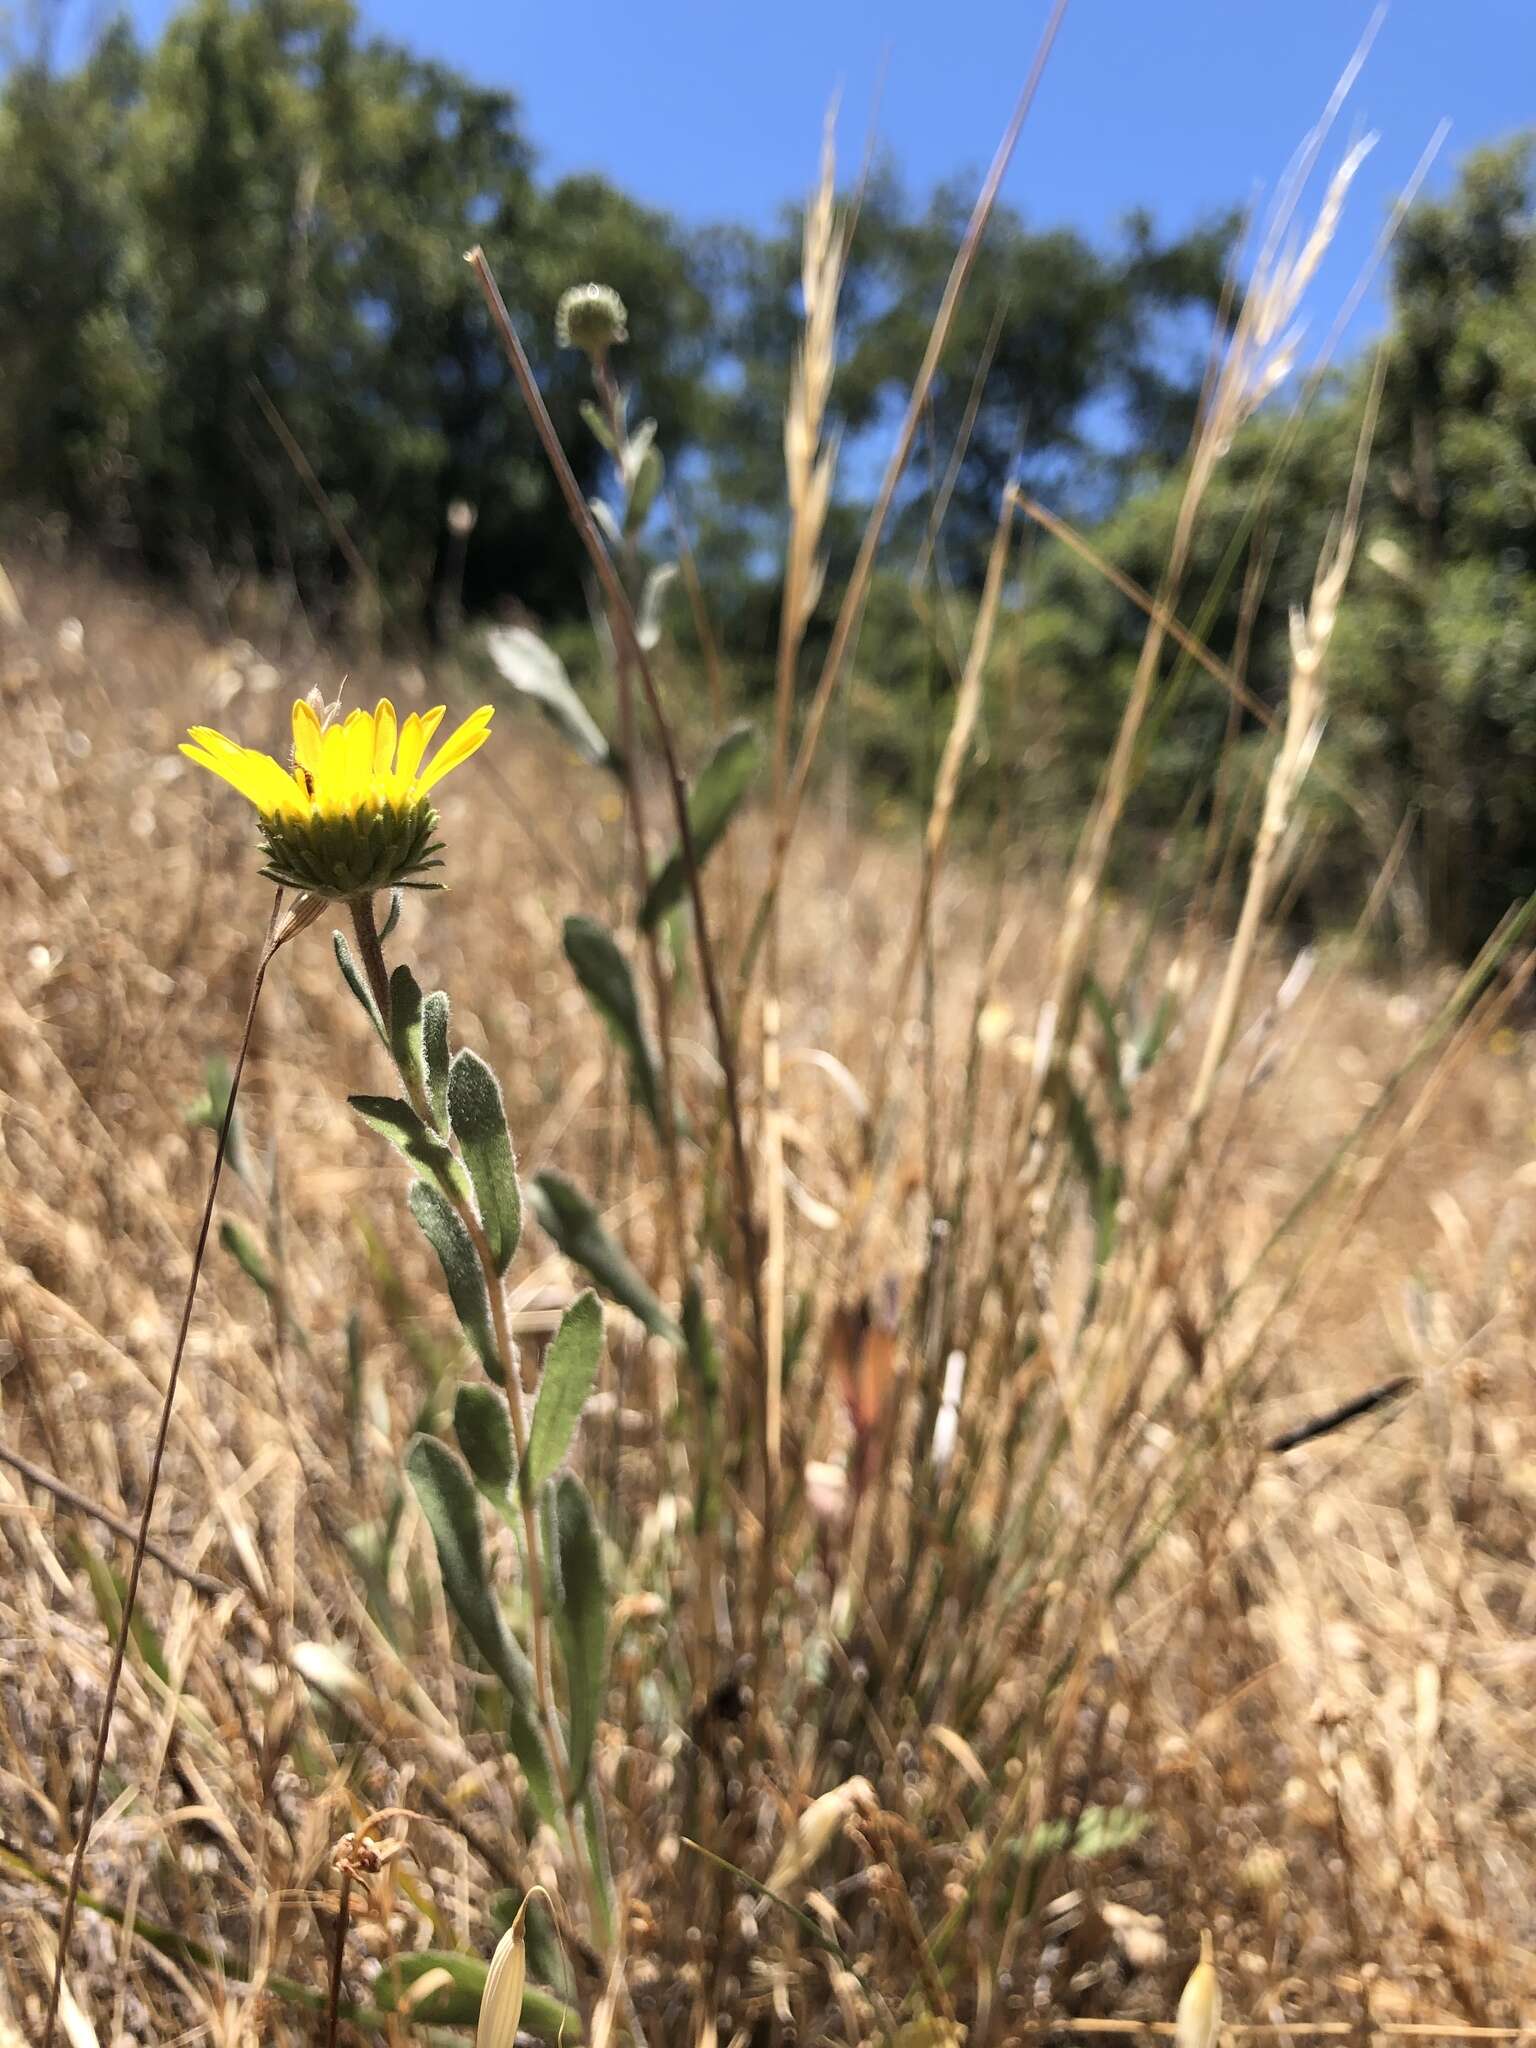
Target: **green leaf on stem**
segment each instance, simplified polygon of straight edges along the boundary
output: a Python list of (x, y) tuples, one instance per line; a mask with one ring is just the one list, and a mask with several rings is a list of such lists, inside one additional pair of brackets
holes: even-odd
[(386, 1050), (391, 1051), (389, 1039), (380, 1013), (366, 982), (355, 961), (349, 943), (340, 931), (333, 931), (333, 943), (337, 962), (344, 979), (368, 1017)]
[(426, 998), (423, 1010), (422, 1040), (427, 1096), (434, 1122), (440, 1133), (448, 1130), (447, 1093), (450, 1058), (449, 1049), (449, 998), (444, 991), (435, 991)]
[(552, 1819), (559, 1804), (550, 1764), (538, 1726), (534, 1677), (529, 1661), (508, 1630), (490, 1583), (483, 1541), (479, 1499), (466, 1468), (448, 1447), (431, 1436), (417, 1435), (406, 1448), (405, 1468), (434, 1538), (444, 1590), (465, 1633), (507, 1691), (510, 1737), (540, 1812)]
[(455, 1398), (453, 1422), (459, 1446), (479, 1486), (503, 1501), (509, 1497), (516, 1472), (516, 1453), (506, 1396), (495, 1388), (477, 1380), (460, 1385)]
[(598, 1210), (581, 1190), (558, 1173), (547, 1170), (533, 1177), (528, 1189), (529, 1202), (539, 1222), (565, 1256), (586, 1271), (604, 1293), (631, 1311), (651, 1333), (682, 1349), (682, 1333), (602, 1223)]
[(528, 1439), (528, 1483), (536, 1493), (555, 1472), (565, 1457), (582, 1409), (590, 1395), (601, 1359), (603, 1335), (601, 1306), (594, 1291), (585, 1290), (566, 1311), (547, 1352)]
[(411, 1100), (424, 1099), (426, 1081), (423, 1048), (423, 996), (420, 986), (410, 968), (403, 963), (394, 969), (390, 982), (390, 1032), (392, 1057)]
[[(727, 730), (697, 776), (687, 800), (687, 813), (695, 860), (701, 866), (725, 832), (750, 787), (760, 764), (760, 742), (756, 728), (745, 720)], [(686, 861), (680, 843), (655, 875), (643, 903), (639, 920), (642, 930), (650, 930), (683, 896), (687, 880)]]
[(568, 916), (563, 927), (563, 948), (579, 982), (629, 1065), (631, 1098), (646, 1112), (656, 1130), (661, 1131), (661, 1083), (641, 1015), (630, 969), (610, 931), (589, 916)]
[(500, 1087), (489, 1065), (468, 1049), (459, 1051), (448, 1074), (447, 1103), (449, 1120), (469, 1170), (483, 1225), (497, 1271), (504, 1272), (515, 1253), (521, 1234), (521, 1197)]
[(572, 1783), (583, 1785), (589, 1767), (606, 1678), (607, 1592), (600, 1534), (590, 1499), (575, 1476), (566, 1472), (555, 1482), (552, 1520), (559, 1571), (560, 1604), (552, 1614), (565, 1665), (569, 1700), (569, 1748)]
[(417, 1113), (404, 1102), (394, 1098), (358, 1095), (349, 1097), (349, 1104), (375, 1132), (388, 1140), (422, 1174), (436, 1183), (450, 1200), (468, 1200), (469, 1185), (457, 1160), (446, 1146), (427, 1130)]
[[(467, 2026), (477, 2022), (489, 1969), (488, 1962), (460, 1951), (426, 1950), (391, 1958), (384, 1966), (372, 1990), (381, 2011), (396, 2012), (410, 1987), (437, 1970), (449, 1980), (410, 2006), (411, 2022)], [(578, 2014), (549, 1993), (530, 1985), (525, 1988), (518, 2031), (534, 2035), (558, 2048), (580, 2048), (581, 2024)]]
[(429, 1181), (417, 1180), (408, 1194), (408, 1205), (438, 1257), (456, 1315), (488, 1374), (498, 1382), (503, 1378), (502, 1364), (496, 1344), (484, 1274), (467, 1229), (440, 1189)]

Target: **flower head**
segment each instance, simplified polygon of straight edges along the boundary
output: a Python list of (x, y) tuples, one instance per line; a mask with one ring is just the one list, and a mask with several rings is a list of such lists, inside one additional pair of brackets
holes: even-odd
[(262, 873), (280, 885), (342, 900), (394, 886), (434, 887), (420, 877), (438, 865), (437, 814), (427, 796), (441, 779), (477, 751), (487, 737), (494, 708), (484, 705), (461, 723), (424, 769), (423, 756), (445, 712), (442, 705), (398, 723), (393, 705), (384, 698), (374, 711), (354, 710), (345, 720), (326, 725), (310, 701), (294, 703), (292, 766), (286, 768), (270, 755), (241, 746), (208, 727), (194, 727), (179, 751), (234, 786), (258, 811), (265, 861)]
[(627, 311), (621, 298), (612, 288), (594, 282), (571, 287), (563, 293), (557, 305), (555, 325), (556, 340), (558, 347), (580, 349), (596, 362), (605, 358), (609, 348), (627, 340)]

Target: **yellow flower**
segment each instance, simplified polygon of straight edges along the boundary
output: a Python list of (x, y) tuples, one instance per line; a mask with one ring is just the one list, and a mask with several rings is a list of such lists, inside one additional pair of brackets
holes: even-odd
[(193, 727), (180, 752), (237, 788), (258, 810), (267, 877), (283, 886), (340, 899), (397, 886), (434, 887), (418, 878), (438, 865), (437, 815), (427, 795), (444, 776), (476, 752), (487, 737), (494, 708), (482, 705), (455, 730), (424, 769), (422, 760), (444, 714), (441, 706), (398, 723), (393, 705), (384, 698), (373, 712), (354, 710), (344, 721), (325, 727), (311, 703), (302, 700), (293, 704), (293, 766), (286, 768), (270, 755), (241, 746), (208, 727)]

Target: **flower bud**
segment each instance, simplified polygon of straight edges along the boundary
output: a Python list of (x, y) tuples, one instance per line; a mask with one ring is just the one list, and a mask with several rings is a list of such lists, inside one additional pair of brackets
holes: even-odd
[(588, 283), (570, 288), (562, 294), (557, 307), (555, 325), (556, 342), (559, 347), (581, 349), (596, 364), (604, 361), (610, 348), (627, 340), (627, 313), (623, 301), (612, 288), (596, 283)]

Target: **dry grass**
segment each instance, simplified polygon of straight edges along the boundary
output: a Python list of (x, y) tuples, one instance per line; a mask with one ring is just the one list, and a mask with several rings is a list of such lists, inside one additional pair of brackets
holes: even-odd
[[(1325, 1240), (1184, 1497), (1164, 1483), (1261, 1323), (1272, 1286), (1193, 1349), (1223, 1294), (1422, 1030), (1444, 991), (1383, 985), (1322, 975), (1238, 1056), (1268, 1075), (1217, 1090), (1212, 1167), (1159, 1275), (1132, 1426), (1106, 1414), (1113, 1374), (1072, 1384), (1072, 1316), (1082, 1304), (1082, 1198), (1068, 1189), (1024, 1279), (1059, 1388), (999, 1353), (996, 1303), (977, 1327), (959, 1443), (988, 1475), (946, 1538), (912, 1504), (913, 1438), (880, 1444), (878, 1578), (843, 1584), (840, 1537), (793, 1491), (781, 1586), (782, 1667), (761, 1700), (769, 1765), (731, 1859), (765, 1874), (803, 1797), (861, 1773), (872, 1804), (818, 1866), (816, 1911), (890, 2009), (926, 1977), (981, 2038), (1048, 2016), (1168, 2016), (1201, 1923), (1216, 1927), (1230, 2018), (1510, 2022), (1532, 1990), (1532, 1677), (1531, 1084), (1507, 1031), (1458, 1065), (1344, 1244)], [(148, 1566), (146, 1604), (169, 1677), (131, 1661), (88, 1884), (119, 1911), (218, 1948), (221, 1972), (161, 1956), (88, 1913), (70, 1973), (77, 2040), (304, 2040), (312, 2023), (260, 1991), (271, 1974), (323, 1984), (329, 1847), (366, 1807), (396, 1803), (419, 1815), (386, 1912), (360, 1915), (350, 1981), (393, 1950), (462, 1944), (488, 1955), (484, 1901), (500, 1883), (561, 1878), (550, 1843), (525, 1838), (513, 1786), (474, 1717), (411, 1507), (380, 1562), (401, 1641), (381, 1628), (356, 1543), (396, 1497), (398, 1451), (455, 1348), (422, 1255), (396, 1223), (396, 1177), (349, 1121), (345, 1089), (370, 1084), (370, 1049), (318, 935), (290, 951), (262, 1022), (245, 1118), (256, 1183), (280, 1189), (286, 1299), (274, 1314), (229, 1258), (209, 1271), (157, 1526), (178, 1558), (230, 1587), (219, 1600)], [(88, 578), (18, 575), (31, 630), (7, 642), (3, 895), (11, 962), (0, 1025), (4, 1439), (121, 1517), (132, 1515), (210, 1140), (181, 1123), (207, 1056), (232, 1044), (263, 908), (233, 804), (211, 806), (170, 752), (177, 731), (212, 710), (259, 731), (309, 672), (271, 670)], [(813, 823), (797, 852), (783, 936), (786, 1156), (807, 1197), (790, 1215), (792, 1286), (809, 1291), (811, 1340), (786, 1389), (786, 1463), (841, 1456), (849, 1428), (819, 1363), (847, 1279), (825, 1214), (855, 1201), (864, 1145), (846, 1082), (885, 1058), (896, 1132), (868, 1264), (917, 1286), (923, 1267), (923, 1077), (937, 1075), (939, 1128), (954, 1131), (971, 1051), (981, 1045), (971, 1238), (1032, 1048), (1019, 1038), (1041, 992), (1055, 905), (1020, 886), (977, 1041), (976, 976), (995, 934), (987, 878), (953, 867), (936, 884), (943, 953), (931, 1063), (914, 1029), (888, 1037), (873, 995), (900, 972), (918, 867), (912, 853)], [(585, 1456), (626, 1564), (604, 1761), (630, 1904), (629, 1976), (652, 2039), (696, 2038), (712, 2015), (762, 2031), (777, 2004), (823, 2039), (866, 2038), (882, 2021), (855, 1980), (788, 1919), (732, 1886), (712, 1982), (706, 1920), (715, 1874), (679, 1842), (708, 1823), (715, 1749), (737, 1738), (687, 1721), (706, 1676), (689, 1635), (688, 1446), (657, 1434), (672, 1366), (623, 1327)], [(601, 787), (522, 725), (499, 745), (498, 786), (452, 794), (453, 892), (412, 919), (419, 958), (474, 1005), (458, 1022), (503, 1072), (527, 1170), (555, 1159), (598, 1190), (641, 1263), (661, 1257), (655, 1164), (635, 1144), (600, 1037), (559, 961), (559, 917), (618, 881)], [(6, 1818), (0, 2013), (24, 2040), (37, 2024), (51, 1895), (67, 1849), (109, 1643), (79, 1559), (113, 1540), (1, 1470), (0, 1769)], [(1191, 940), (1182, 971), (1198, 984), (1179, 1043), (1142, 1083), (1122, 1141), (1129, 1190), (1195, 1072), (1220, 965)], [(1277, 1428), (1401, 1369), (1420, 1381), (1407, 1405), (1280, 1460), (1260, 1448)], [(1145, 1815), (1139, 1840), (1025, 1864), (995, 1848), (1090, 1805)], [(1016, 1587), (986, 1580), (987, 1549), (1065, 1415), (1077, 1453), (1050, 1466), (1042, 1540), (1004, 1559)], [(1112, 1598), (1136, 1474), (1146, 1473), (1170, 1525), (1134, 1586)], [(338, 1646), (360, 1675), (329, 1707), (306, 1643)], [(364, 1391), (348, 1411), (345, 1318), (360, 1308)], [(1011, 1403), (1023, 1403), (1008, 1502), (994, 1453)], [(683, 1024), (678, 1063), (708, 1089), (708, 1055)], [(264, 1201), (239, 1185), (226, 1205), (261, 1238)], [(841, 1641), (825, 1625), (838, 1584), (857, 1611)], [(1102, 1457), (1122, 1461), (1109, 1499), (1093, 1483)], [(525, 1262), (519, 1295), (562, 1277)], [(922, 1365), (904, 1324), (896, 1376)], [(1364, 1149), (1390, 1152), (1395, 1110)]]
[[(828, 491), (841, 234), (829, 157), (806, 223), (807, 318), (786, 443), (792, 522), (769, 807), (739, 822), (692, 904), (692, 947), (633, 934), (659, 804), (636, 740), (622, 789), (514, 714), (444, 804), (452, 893), (408, 906), (394, 945), (454, 997), (454, 1030), (501, 1074), (525, 1177), (550, 1164), (582, 1184), (672, 1309), (696, 1282), (718, 1371), (617, 1311), (575, 1456), (609, 1544), (611, 1661), (597, 1759), (621, 1907), (610, 1939), (588, 1855), (539, 1822), (502, 1734), (502, 1696), (457, 1635), (400, 1453), (414, 1431), (443, 1431), (465, 1357), (428, 1252), (400, 1215), (401, 1178), (344, 1104), (378, 1085), (377, 1051), (316, 932), (281, 953), (261, 1012), (223, 1213), (237, 1233), (209, 1268), (195, 1321), (60, 2012), (69, 2043), (320, 2040), (332, 1967), (360, 2037), (445, 2041), (451, 1963), (490, 1956), (513, 1894), (544, 1887), (566, 1960), (529, 1915), (528, 1975), (571, 2001), (564, 2036), (658, 2042), (1000, 2043), (1041, 2030), (1165, 2023), (1208, 1929), (1229, 2027), (1508, 2031), (1536, 1992), (1532, 1196), (1536, 1106), (1511, 1017), (1535, 963), (1523, 910), (1472, 974), (1399, 987), (1360, 974), (1345, 942), (1298, 962), (1271, 920), (1304, 846), (1298, 801), (1326, 707), (1326, 654), (1356, 538), (1357, 487), (1296, 625), (1294, 674), (1260, 781), (1222, 791), (1202, 890), (1176, 917), (1109, 902), (1103, 881), (1178, 618), (1189, 535), (1233, 432), (1288, 362), (1288, 329), (1357, 158), (1349, 158), (1294, 253), (1286, 232), (1327, 127), (1308, 141), (1220, 364), (1127, 713), (1068, 877), (1041, 877), (1000, 817), (989, 862), (965, 864), (948, 841), (986, 694), (1017, 686), (991, 652), (1015, 506), (1006, 502), (924, 833), (881, 838), (833, 820), (807, 794), (850, 663), (882, 525), (1016, 120), (962, 246), (899, 446), (793, 749), (800, 658)], [(0, 2048), (39, 2033), (120, 1594), (211, 1148), (200, 1077), (236, 1040), (266, 909), (235, 804), (196, 786), (173, 743), (193, 720), (275, 740), (288, 698), (336, 681), (330, 661), (268, 619), (258, 654), (88, 574), (22, 562), (0, 632), (8, 768), (0, 784), (0, 891), (11, 964), (0, 1015), (0, 1449), (0, 1667)], [(561, 952), (564, 917), (596, 915), (640, 958), (668, 1108), (648, 1125)], [(664, 698), (629, 612), (638, 557), (611, 562), (575, 492), (608, 605), (628, 739)], [(530, 1228), (508, 1304), (529, 1380), (573, 1274)], [(539, 1639), (512, 1529), (486, 1522), (508, 1625)], [(1297, 1425), (1393, 1381), (1398, 1395), (1291, 1449)], [(429, 684), (399, 669), (352, 677), (411, 707)], [(1242, 648), (1199, 654), (1242, 697)], [(546, 1990), (523, 2024), (561, 2036)], [(445, 1956), (401, 1999), (401, 1968)]]

